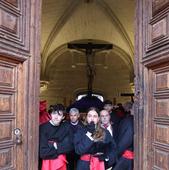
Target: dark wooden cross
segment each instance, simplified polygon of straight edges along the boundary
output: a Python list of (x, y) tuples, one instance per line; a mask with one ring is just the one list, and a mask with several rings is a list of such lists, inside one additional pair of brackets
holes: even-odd
[(96, 44), (89, 42), (87, 43), (68, 43), (68, 48), (71, 49), (75, 49), (79, 51), (84, 52), (86, 55), (87, 70), (88, 84), (88, 96), (91, 96), (92, 95), (93, 85), (94, 77), (96, 73), (95, 74), (94, 60), (93, 58), (96, 52), (97, 52), (105, 50), (109, 50), (113, 48), (113, 45), (111, 44)]
[(133, 100), (134, 96), (134, 93), (121, 93), (121, 96), (130, 97), (131, 97), (131, 102), (134, 102), (134, 98)]

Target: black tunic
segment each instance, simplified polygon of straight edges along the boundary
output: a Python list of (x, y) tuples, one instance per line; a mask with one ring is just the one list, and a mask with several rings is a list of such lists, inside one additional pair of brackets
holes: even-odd
[(80, 121), (79, 121), (77, 125), (70, 124), (72, 123), (70, 122), (69, 121), (70, 127), (72, 130), (73, 134), (75, 134), (76, 133), (78, 129), (80, 129), (84, 127), (83, 123)]
[[(66, 155), (67, 157), (68, 164), (67, 165), (67, 170), (74, 170), (76, 166), (78, 160), (79, 160), (80, 157), (77, 153), (76, 155), (75, 151), (73, 147), (73, 151), (72, 151)], [(83, 123), (80, 121), (79, 121), (77, 125), (70, 124), (72, 123), (70, 122), (69, 121), (70, 127), (72, 130), (73, 134), (74, 134), (80, 129), (84, 127)]]
[(114, 110), (109, 114), (111, 115), (111, 119), (113, 130), (113, 135), (115, 142), (117, 142), (118, 130), (121, 119), (121, 118), (117, 116), (117, 114), (115, 110)]
[(127, 150), (133, 151), (133, 140), (134, 134), (133, 121), (133, 117), (132, 115), (128, 115), (120, 122), (118, 130), (117, 145), (117, 153), (119, 160), (118, 159), (116, 166), (112, 169), (115, 170), (132, 170), (133, 168), (133, 160), (122, 157), (122, 154)]
[[(116, 132), (117, 134), (117, 129), (112, 129), (115, 127), (112, 125), (110, 125), (111, 127), (106, 128), (109, 133), (110, 133), (112, 140), (112, 145), (113, 145), (109, 151), (108, 150), (107, 154), (109, 158), (109, 161), (106, 161), (105, 164), (106, 169), (107, 169), (114, 166), (116, 161), (117, 161), (117, 146), (115, 140), (115, 136), (114, 138), (115, 130)], [(113, 133), (110, 132), (108, 128), (110, 128), (111, 128), (112, 132)]]
[[(106, 129), (105, 131), (106, 135), (104, 140), (100, 142), (96, 142), (92, 141), (87, 135), (86, 136), (87, 130), (85, 126), (83, 129), (78, 130), (74, 137), (74, 142), (75, 152), (80, 155), (90, 154), (93, 155), (99, 152), (105, 153), (103, 154), (108, 157), (109, 157), (110, 153), (110, 150), (113, 151), (115, 147), (115, 144), (110, 134)], [(89, 170), (89, 168), (90, 162), (88, 161), (79, 160), (77, 166), (77, 170)]]
[[(58, 126), (55, 126), (53, 125), (49, 122), (45, 123), (40, 126), (40, 136), (39, 140), (40, 144), (40, 150), (39, 148), (40, 153), (40, 157), (43, 159), (53, 159), (57, 158), (57, 156), (61, 154), (65, 154), (69, 152), (73, 149), (73, 135), (70, 127), (68, 123), (62, 123)], [(57, 149), (53, 146), (53, 142), (56, 142), (57, 144)]]
[(134, 133), (133, 120), (133, 116), (131, 115), (126, 116), (121, 122), (120, 122), (118, 130), (117, 144), (118, 148), (117, 146), (118, 152), (118, 156), (121, 156), (125, 150), (128, 150), (133, 151), (133, 141)]

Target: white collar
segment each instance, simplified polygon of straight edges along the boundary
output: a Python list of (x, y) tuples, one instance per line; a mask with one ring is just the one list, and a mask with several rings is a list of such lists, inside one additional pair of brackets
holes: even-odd
[(52, 120), (48, 121), (54, 126), (58, 126), (60, 125), (55, 125)]
[(70, 122), (71, 124), (75, 126), (76, 125), (77, 125), (79, 121), (78, 121), (74, 123), (72, 122)]
[(110, 133), (112, 137), (113, 135), (113, 130), (111, 126), (111, 124), (109, 124), (109, 127), (108, 125), (107, 129)]

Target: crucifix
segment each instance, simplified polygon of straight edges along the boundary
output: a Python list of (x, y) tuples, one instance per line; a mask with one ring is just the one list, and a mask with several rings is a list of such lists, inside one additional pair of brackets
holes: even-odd
[(121, 93), (121, 96), (130, 97), (131, 97), (131, 102), (134, 102), (134, 93)]
[(96, 44), (89, 42), (87, 43), (68, 43), (68, 48), (71, 49), (75, 49), (82, 52), (86, 54), (86, 66), (87, 70), (88, 86), (88, 96), (91, 96), (92, 94), (93, 86), (94, 76), (96, 75), (94, 61), (94, 57), (96, 52), (99, 52), (104, 50), (108, 50), (112, 49), (113, 45), (111, 44)]

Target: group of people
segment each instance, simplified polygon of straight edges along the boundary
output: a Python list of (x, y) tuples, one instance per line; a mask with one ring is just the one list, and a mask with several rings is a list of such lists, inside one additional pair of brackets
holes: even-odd
[(134, 134), (133, 123), (133, 117), (131, 113), (132, 109), (132, 103), (128, 102), (123, 105), (113, 107), (112, 102), (107, 99), (104, 103), (104, 107), (101, 111), (94, 107), (90, 107), (87, 111), (85, 121), (81, 123), (79, 110), (76, 108), (71, 108), (69, 112), (69, 120), (65, 120), (66, 114), (64, 106), (60, 104), (53, 105), (50, 109), (50, 120), (40, 125), (39, 151), (39, 155), (42, 161), (41, 170), (105, 170), (109, 169), (114, 170), (133, 170), (133, 160), (134, 156), (133, 151), (133, 138)]

